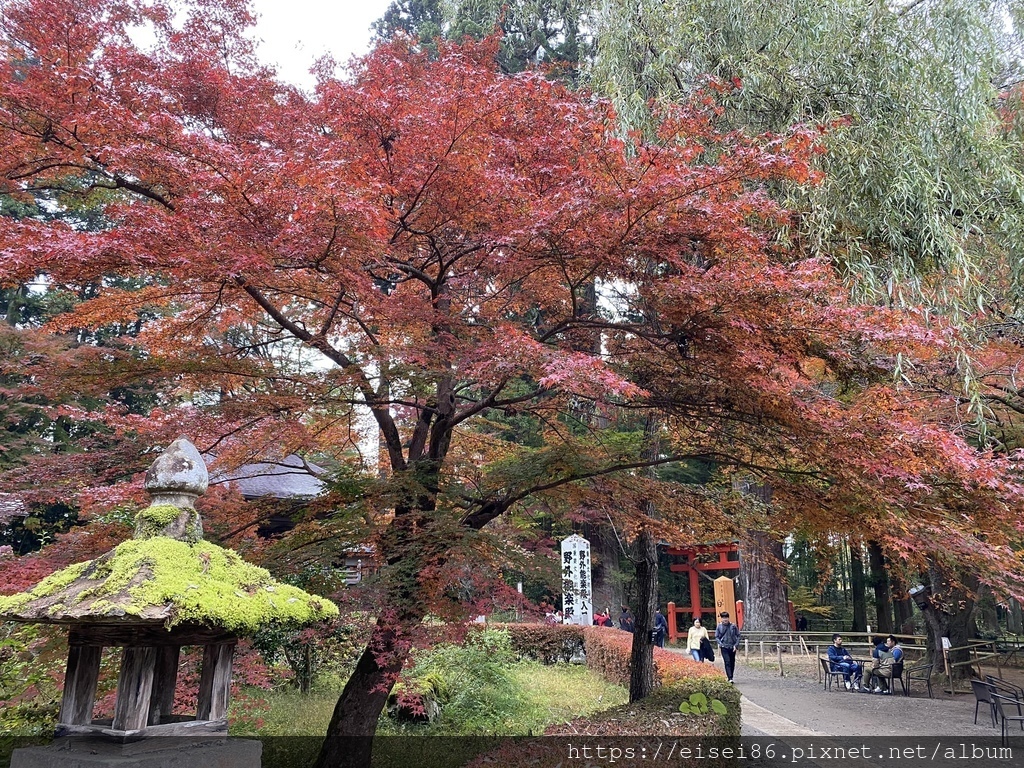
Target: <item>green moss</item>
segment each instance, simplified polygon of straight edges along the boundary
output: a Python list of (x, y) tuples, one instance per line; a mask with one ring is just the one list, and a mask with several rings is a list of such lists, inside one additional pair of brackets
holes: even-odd
[(191, 543), (196, 543), (202, 539), (202, 529), (200, 517), (197, 511), (166, 504), (150, 506), (138, 512), (135, 518), (135, 529), (134, 538), (142, 539), (165, 535), (165, 529), (174, 522), (184, 513), (188, 513), (190, 516), (183, 533), (175, 536)]
[(174, 505), (165, 504), (163, 505), (153, 505), (139, 511), (136, 515), (136, 523), (143, 522), (151, 525), (163, 527), (176, 520), (183, 510), (182, 508)]
[(80, 577), (91, 563), (87, 561), (72, 565), (50, 575), (29, 591), (7, 596), (0, 596), (0, 615), (16, 612), (34, 599), (51, 595), (61, 591)]
[[(203, 541), (192, 544), (158, 536), (152, 538), (127, 540), (110, 553), (94, 561), (74, 565), (49, 577), (28, 593), (0, 599), (0, 613), (16, 611), (35, 599), (55, 596), (78, 578), (85, 577), (90, 583), (73, 597), (74, 604), (88, 603), (91, 616), (142, 615), (146, 607), (171, 607), (168, 625), (191, 623), (220, 626), (239, 633), (247, 633), (267, 624), (301, 625), (337, 615), (339, 610), (329, 601), (275, 581), (266, 570), (245, 562), (234, 552)], [(55, 617), (71, 606), (57, 604), (46, 612)]]

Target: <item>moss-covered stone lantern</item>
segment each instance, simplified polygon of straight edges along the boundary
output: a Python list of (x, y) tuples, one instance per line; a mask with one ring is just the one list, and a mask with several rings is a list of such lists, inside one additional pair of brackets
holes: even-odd
[[(335, 616), (339, 610), (329, 601), (275, 581), (266, 570), (244, 562), (236, 553), (202, 540), (202, 523), (193, 501), (207, 489), (209, 475), (198, 451), (185, 437), (177, 438), (147, 472), (145, 486), (153, 502), (137, 514), (134, 537), (92, 561), (75, 564), (52, 575), (27, 592), (0, 598), (0, 620), (67, 625), (69, 629), (69, 653), (57, 735), (91, 733), (124, 742), (155, 736), (226, 734), (233, 651), (239, 637), (267, 624), (300, 625)], [(194, 719), (172, 716), (181, 646), (204, 646), (197, 712)], [(113, 721), (94, 721), (92, 715), (102, 650), (106, 647), (123, 647)]]

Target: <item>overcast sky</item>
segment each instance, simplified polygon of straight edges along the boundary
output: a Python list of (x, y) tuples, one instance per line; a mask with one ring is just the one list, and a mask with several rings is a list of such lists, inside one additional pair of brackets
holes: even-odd
[(308, 71), (314, 60), (326, 52), (343, 64), (353, 55), (365, 53), (368, 49), (371, 35), (370, 25), (381, 16), (390, 4), (390, 0), (280, 0), (252, 0), (260, 19), (255, 34), (263, 41), (260, 50), (262, 60), (276, 65), (282, 79), (306, 87), (312, 87), (313, 80)]

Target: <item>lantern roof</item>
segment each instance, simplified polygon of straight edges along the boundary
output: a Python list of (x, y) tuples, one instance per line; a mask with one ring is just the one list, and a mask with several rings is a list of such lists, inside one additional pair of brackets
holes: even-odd
[(267, 570), (245, 562), (237, 553), (203, 540), (201, 519), (192, 502), (208, 488), (207, 469), (196, 447), (184, 437), (179, 437), (158, 457), (147, 473), (145, 484), (153, 503), (136, 515), (134, 537), (94, 560), (74, 564), (55, 573), (24, 593), (0, 597), (0, 620), (73, 625), (152, 625), (221, 628), (235, 634), (247, 634), (265, 625), (303, 625), (338, 615), (338, 608), (330, 601), (274, 580)]

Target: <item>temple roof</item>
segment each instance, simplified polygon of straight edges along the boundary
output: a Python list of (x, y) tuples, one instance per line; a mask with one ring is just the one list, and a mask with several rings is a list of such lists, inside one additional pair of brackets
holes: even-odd
[(326, 473), (323, 468), (306, 461), (295, 454), (290, 454), (279, 461), (273, 462), (261, 462), (246, 464), (233, 471), (216, 473), (210, 482), (215, 484), (230, 483), (247, 499), (267, 497), (282, 499), (309, 499), (318, 496), (326, 490), (326, 484), (318, 477)]

